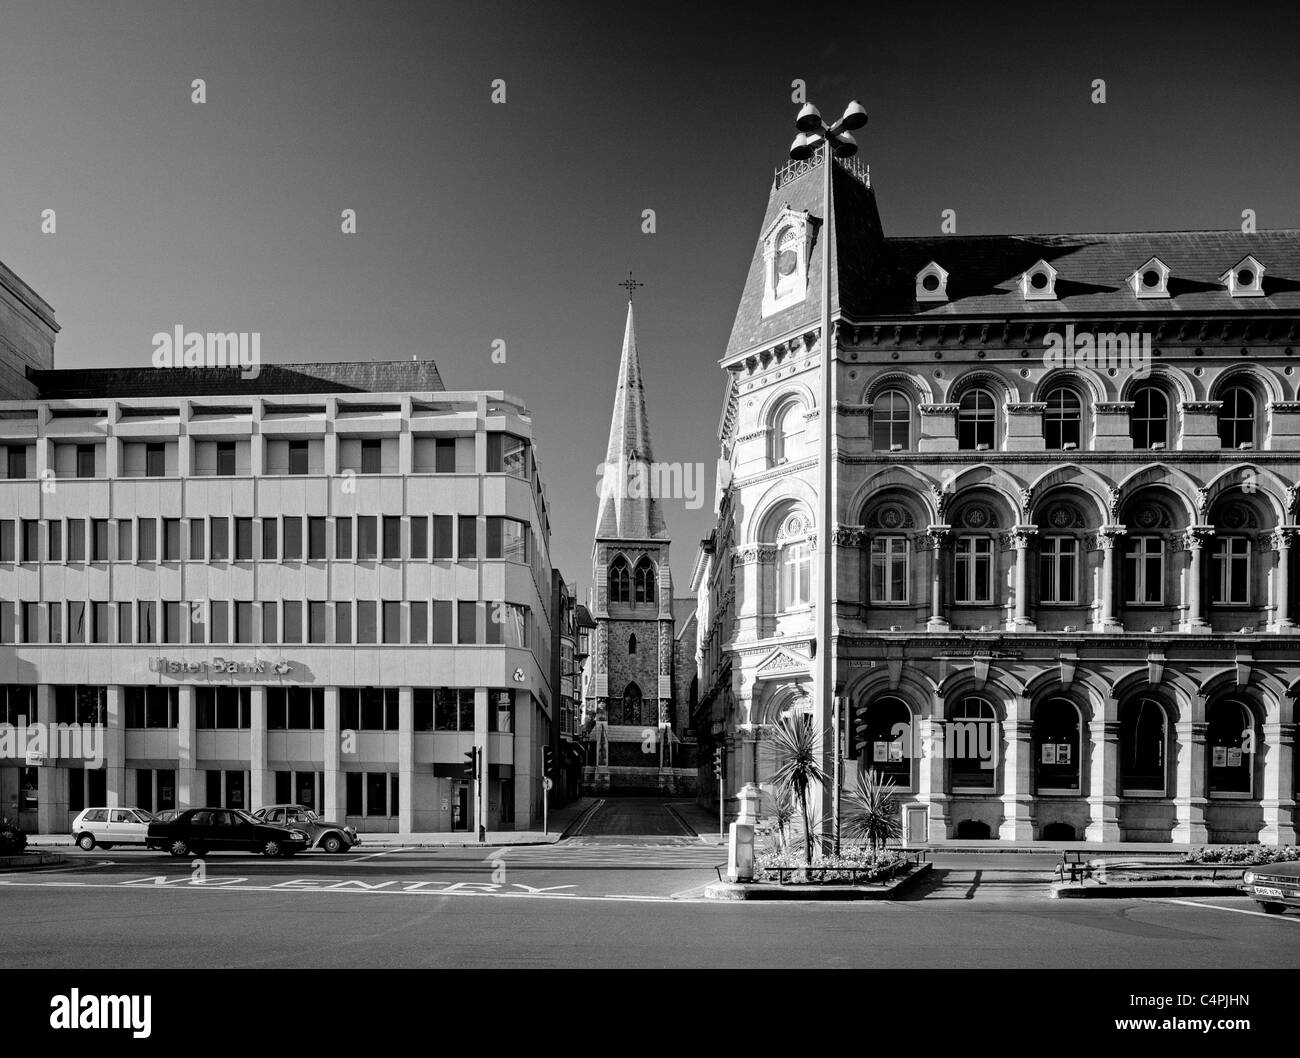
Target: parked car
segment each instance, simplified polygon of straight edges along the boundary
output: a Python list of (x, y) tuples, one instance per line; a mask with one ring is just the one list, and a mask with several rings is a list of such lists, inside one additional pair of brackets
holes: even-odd
[(172, 822), (182, 810), (178, 809), (168, 809), (159, 812), (153, 813), (153, 822)]
[(284, 804), (266, 806), (253, 813), (254, 818), (267, 823), (290, 826), (305, 831), (310, 839), (309, 848), (320, 848), (329, 853), (340, 853), (360, 844), (360, 839), (355, 828), (332, 822), (321, 820), (314, 810), (304, 805)]
[(153, 819), (152, 814), (140, 808), (126, 807), (94, 807), (85, 809), (75, 817), (71, 829), (73, 841), (84, 851), (91, 851), (97, 846), (107, 850), (117, 845), (145, 845), (149, 826)]
[(1242, 888), (1257, 901), (1265, 912), (1272, 914), (1282, 914), (1287, 907), (1300, 907), (1300, 861), (1286, 861), (1254, 866), (1243, 874)]
[(266, 856), (291, 856), (307, 847), (309, 840), (304, 830), (262, 823), (244, 811), (219, 808), (195, 808), (182, 811), (171, 822), (155, 822), (149, 826), (146, 844), (150, 848), (164, 850), (177, 857), (206, 855), (210, 852), (229, 851), (260, 853)]

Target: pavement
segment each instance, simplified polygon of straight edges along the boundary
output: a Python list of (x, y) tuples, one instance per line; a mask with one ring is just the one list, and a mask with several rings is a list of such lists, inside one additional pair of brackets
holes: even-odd
[(703, 814), (665, 798), (595, 798), (573, 805), (565, 839), (529, 845), (493, 841), (486, 845), (368, 846), (332, 856), (319, 851), (273, 860), (237, 853), (180, 859), (140, 849), (67, 850), (63, 865), (0, 875), (5, 927), (0, 933), (0, 968), (328, 967), (862, 967), (971, 967), (1300, 968), (1300, 913), (1267, 916), (1244, 894), (1123, 896), (1105, 901), (1051, 899), (1058, 850), (951, 852), (933, 849), (930, 871), (894, 900), (853, 902), (717, 902), (703, 896), (725, 856), (714, 835), (696, 833)]

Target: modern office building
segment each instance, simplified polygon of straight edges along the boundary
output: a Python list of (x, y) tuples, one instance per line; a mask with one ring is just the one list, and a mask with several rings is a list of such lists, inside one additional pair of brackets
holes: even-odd
[[(528, 828), (541, 814), (540, 761), (552, 725), (549, 524), (528, 411), (505, 393), (447, 391), (432, 361), (263, 365), (257, 378), (243, 378), (238, 368), (53, 368), (54, 314), (7, 270), (0, 273), (0, 453), (0, 723), (36, 725), (84, 724), (101, 733), (103, 765), (57, 748), (0, 759), (0, 808), (33, 830), (61, 833), (82, 806), (130, 804), (156, 810), (215, 803), (241, 808), (294, 800), (370, 832)], [(482, 763), (476, 780), (468, 775), (474, 750)]]
[[(1219, 231), (893, 238), (884, 235), (868, 170), (854, 161), (833, 163), (833, 224), (826, 226), (820, 158), (778, 168), (722, 365), (728, 381), (719, 438), (732, 475), (719, 494), (717, 523), (695, 566), (699, 629), (701, 762), (725, 747), (727, 800), (751, 782), (771, 795), (770, 725), (791, 712), (811, 714), (833, 764), (833, 697), (840, 698), (846, 787), (868, 768), (896, 782), (909, 841), (964, 839), (1295, 843), (1296, 833), (1295, 697), (1300, 688), (1295, 559), (1300, 452), (1300, 231)], [(832, 641), (819, 643), (813, 605), (817, 534), (832, 534)], [(834, 408), (820, 401), (822, 240), (829, 239)], [(833, 525), (818, 525), (819, 437), (833, 429)], [(832, 693), (812, 700), (815, 650), (833, 652)]]

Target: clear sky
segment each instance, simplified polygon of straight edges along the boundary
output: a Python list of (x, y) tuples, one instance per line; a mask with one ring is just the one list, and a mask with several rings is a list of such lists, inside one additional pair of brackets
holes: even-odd
[[(553, 560), (586, 596), (596, 501), (626, 304), (618, 283), (631, 268), (646, 285), (637, 295), (638, 340), (657, 460), (705, 464), (708, 480), (700, 508), (665, 502), (679, 595), (709, 523), (724, 349), (772, 178), (793, 133), (792, 79), (800, 78), (829, 117), (856, 96), (872, 116), (861, 142), (888, 235), (938, 234), (941, 210), (956, 209), (960, 234), (1239, 227), (1242, 209), (1255, 209), (1260, 227), (1299, 227), (1300, 9), (1280, 3), (874, 4), (655, 2), (348, 3), (0, 0), (0, 257), (54, 306), (62, 327), (56, 361), (62, 367), (147, 364), (154, 332), (173, 329), (260, 331), (266, 361), (435, 358), (449, 389), (507, 389), (532, 406), (553, 520)], [(57, 235), (40, 234), (41, 210), (57, 210)], [(356, 209), (358, 234), (340, 233), (341, 210)], [(206, 80), (207, 103), (191, 103), (192, 79)], [(1106, 104), (1090, 102), (1094, 78), (1106, 79)], [(490, 101), (495, 78), (506, 81), (505, 105)], [(506, 341), (507, 363), (492, 363), (493, 340)], [(641, 232), (644, 209), (655, 210), (656, 233)]]

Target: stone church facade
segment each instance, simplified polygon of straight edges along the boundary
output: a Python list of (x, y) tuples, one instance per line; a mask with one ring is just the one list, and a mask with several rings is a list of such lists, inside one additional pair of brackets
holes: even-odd
[[(832, 533), (834, 695), (840, 697), (845, 787), (870, 768), (896, 782), (908, 841), (1011, 840), (1295, 843), (1295, 699), (1300, 687), (1295, 548), (1300, 475), (1300, 390), (1294, 349), (1300, 320), (1300, 231), (887, 238), (866, 168), (835, 162), (833, 232), (825, 231), (819, 160), (778, 169), (722, 366), (728, 383), (719, 441), (731, 477), (718, 488), (716, 527), (694, 563), (701, 693), (695, 718), (703, 763), (722, 747), (728, 808), (749, 783), (770, 795), (773, 764), (765, 733), (781, 714), (807, 711), (825, 734), (827, 771), (832, 763), (832, 700), (812, 700), (816, 535)], [(821, 407), (821, 238), (830, 237), (834, 410)], [(834, 432), (834, 525), (817, 525), (818, 436), (828, 420)], [(701, 769), (703, 798), (717, 796), (711, 768)]]
[(692, 792), (696, 781), (694, 743), (690, 722), (695, 687), (693, 598), (673, 600), (668, 531), (661, 510), (659, 467), (654, 461), (636, 341), (633, 306), (629, 303), (593, 544), (590, 613), (596, 624), (587, 687), (587, 715), (595, 721), (587, 737), (588, 759), (583, 781), (594, 792)]

